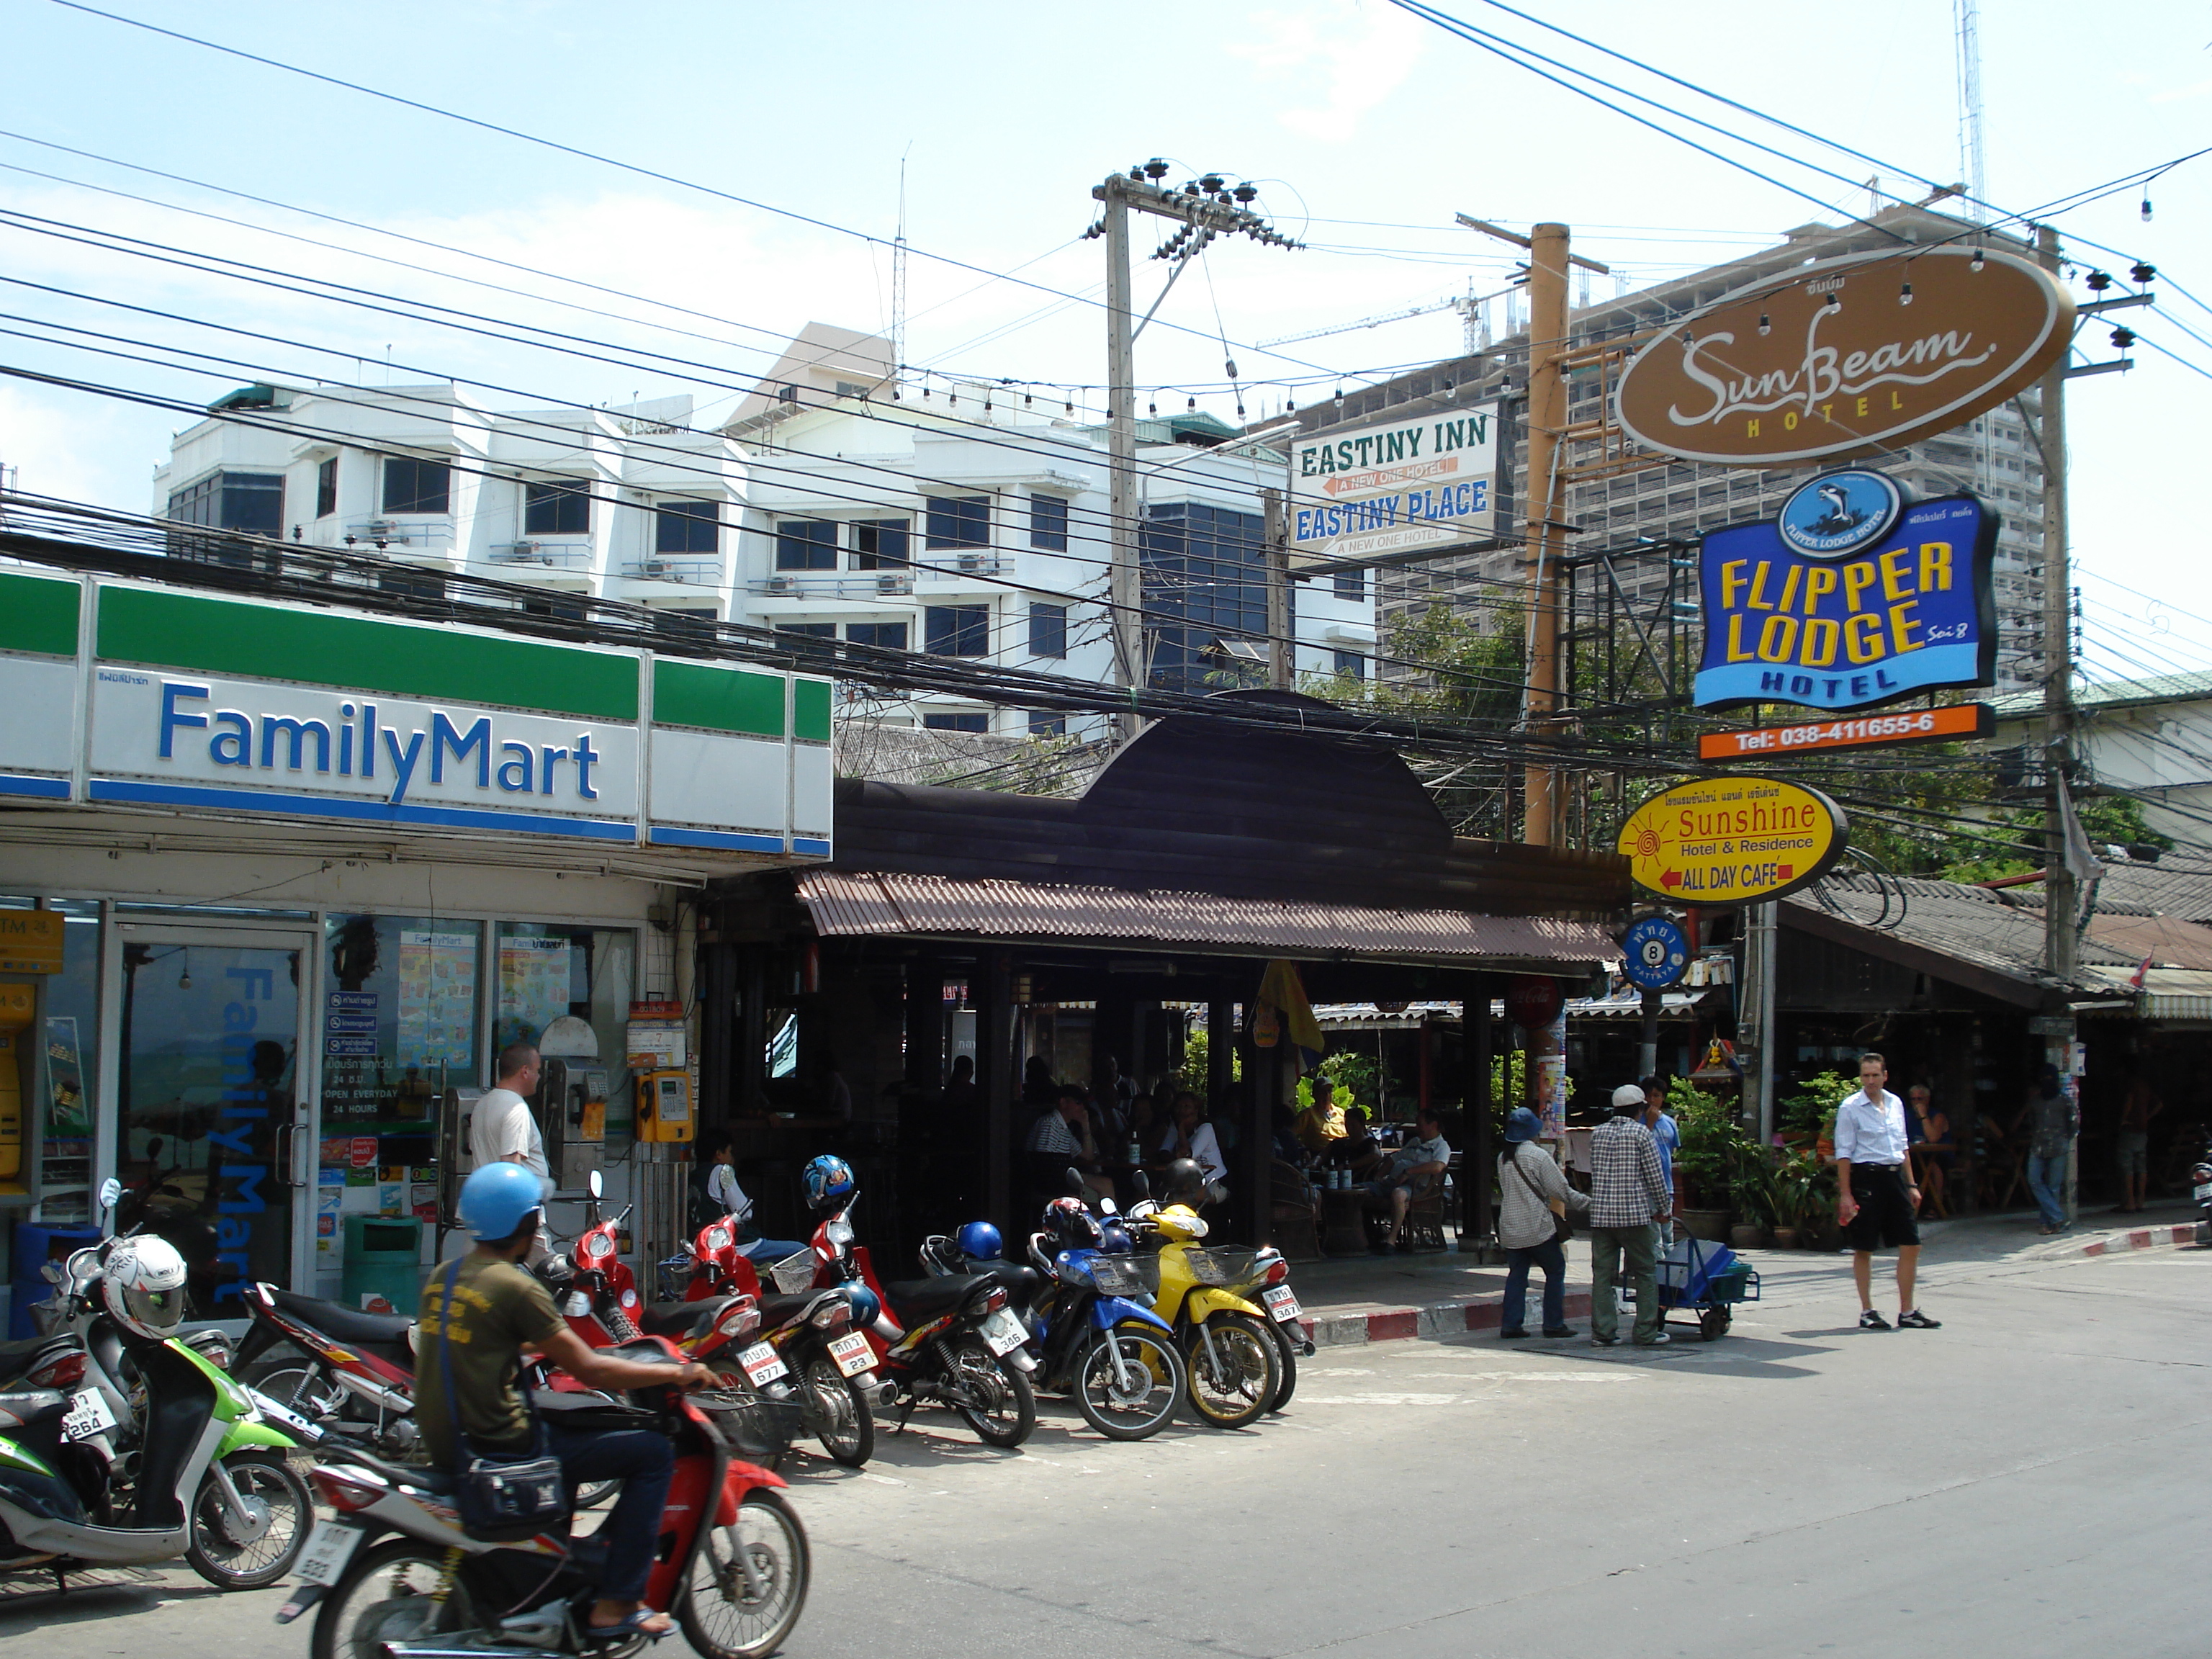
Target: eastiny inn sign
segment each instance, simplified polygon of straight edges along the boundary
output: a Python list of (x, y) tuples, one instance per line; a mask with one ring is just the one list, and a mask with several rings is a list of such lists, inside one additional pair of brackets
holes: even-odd
[(1288, 487), (1290, 556), (1294, 567), (1326, 560), (1373, 558), (1488, 537), (1492, 532), (1498, 446), (1495, 403), (1465, 410), (1451, 410), (1376, 425), (1324, 433), (1296, 441), (1291, 447)]
[(1996, 249), (1949, 245), (1852, 256), (1803, 265), (1728, 296), (1671, 325), (1630, 362), (1616, 392), (1619, 422), (1640, 444), (1684, 459), (1747, 467), (1796, 465), (1867, 454), (1960, 425), (2033, 382), (2062, 356), (2071, 338), (2075, 307), (2061, 286), (2035, 264)]

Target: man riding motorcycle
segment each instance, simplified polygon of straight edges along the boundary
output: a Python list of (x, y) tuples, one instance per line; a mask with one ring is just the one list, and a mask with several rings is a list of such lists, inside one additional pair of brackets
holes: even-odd
[[(440, 1468), (459, 1470), (461, 1448), (444, 1383), (443, 1346), (451, 1339), (451, 1368), (460, 1426), (471, 1449), (486, 1455), (528, 1453), (532, 1446), (531, 1415), (517, 1386), (521, 1352), (526, 1347), (590, 1386), (611, 1391), (666, 1385), (671, 1368), (626, 1360), (584, 1344), (557, 1312), (545, 1287), (518, 1265), (535, 1244), (541, 1220), (541, 1179), (520, 1164), (494, 1162), (472, 1171), (460, 1191), (459, 1215), (477, 1243), (458, 1267), (450, 1320), (446, 1304), (448, 1264), (433, 1271), (422, 1289), (416, 1378), (416, 1418), (425, 1445)], [(671, 1483), (672, 1453), (668, 1438), (647, 1430), (589, 1433), (555, 1426), (545, 1431), (572, 1490), (583, 1482), (620, 1479), (622, 1489), (604, 1529), (609, 1545), (598, 1599), (586, 1621), (591, 1633), (657, 1636), (673, 1627), (669, 1618), (647, 1609), (643, 1597)], [(706, 1366), (685, 1363), (672, 1379), (691, 1388), (712, 1380)]]

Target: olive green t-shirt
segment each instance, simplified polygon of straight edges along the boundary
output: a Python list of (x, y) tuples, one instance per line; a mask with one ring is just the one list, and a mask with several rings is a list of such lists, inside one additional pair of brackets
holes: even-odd
[(473, 1443), (485, 1453), (526, 1450), (530, 1439), (527, 1410), (516, 1385), (520, 1351), (524, 1346), (540, 1346), (566, 1326), (542, 1284), (518, 1266), (472, 1250), (459, 1264), (450, 1322), (444, 1304), (449, 1263), (439, 1266), (427, 1279), (421, 1298), (416, 1368), (416, 1420), (428, 1449), (439, 1468), (454, 1468), (456, 1446), (443, 1378), (443, 1349), (450, 1324), (453, 1378), (463, 1427)]

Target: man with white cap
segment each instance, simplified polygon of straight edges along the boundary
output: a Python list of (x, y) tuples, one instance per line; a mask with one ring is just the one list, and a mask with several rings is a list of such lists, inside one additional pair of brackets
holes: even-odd
[(1634, 1288), (1637, 1311), (1632, 1339), (1638, 1346), (1659, 1346), (1671, 1340), (1662, 1327), (1656, 1274), (1656, 1228), (1671, 1218), (1671, 1203), (1653, 1135), (1642, 1121), (1647, 1102), (1643, 1088), (1629, 1083), (1616, 1089), (1612, 1097), (1613, 1118), (1593, 1132), (1591, 1148), (1591, 1205), (1589, 1219), (1592, 1259), (1592, 1343), (1601, 1346), (1618, 1342), (1617, 1284), (1625, 1256), (1626, 1277)]

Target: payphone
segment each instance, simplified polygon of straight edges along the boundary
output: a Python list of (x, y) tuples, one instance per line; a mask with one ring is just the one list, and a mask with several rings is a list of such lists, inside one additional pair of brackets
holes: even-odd
[(539, 1089), (531, 1103), (538, 1120), (550, 1171), (559, 1190), (582, 1190), (592, 1173), (602, 1170), (609, 1086), (608, 1073), (586, 1060), (571, 1058), (543, 1058)]

